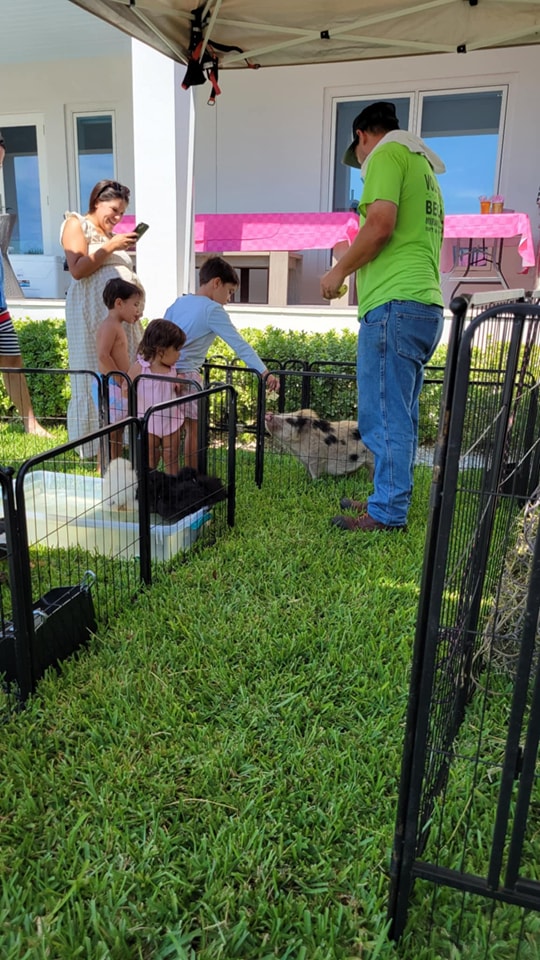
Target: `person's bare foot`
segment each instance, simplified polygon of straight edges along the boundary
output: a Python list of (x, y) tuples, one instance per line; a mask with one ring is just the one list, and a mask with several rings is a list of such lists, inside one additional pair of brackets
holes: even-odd
[(27, 426), (25, 425), (26, 432), (29, 434), (46, 438), (52, 439), (52, 434), (49, 432), (37, 421), (29, 421)]

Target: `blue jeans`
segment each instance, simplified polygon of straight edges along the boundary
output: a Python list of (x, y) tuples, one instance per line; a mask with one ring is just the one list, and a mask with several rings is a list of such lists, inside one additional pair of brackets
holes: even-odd
[(368, 499), (368, 512), (373, 519), (388, 525), (405, 525), (412, 495), (413, 473), (418, 439), (419, 397), (423, 381), (424, 366), (430, 359), (439, 341), (443, 327), (443, 307), (411, 301), (391, 301), (368, 312), (360, 321), (357, 362), (359, 430), (363, 441), (375, 457), (374, 492)]

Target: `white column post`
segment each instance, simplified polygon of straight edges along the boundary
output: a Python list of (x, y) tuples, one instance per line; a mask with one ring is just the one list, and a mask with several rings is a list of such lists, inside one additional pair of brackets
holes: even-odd
[(132, 39), (132, 77), (134, 132), (135, 206), (128, 211), (135, 214), (138, 221), (146, 221), (151, 227), (137, 245), (137, 272), (146, 291), (145, 317), (161, 317), (168, 306), (181, 294), (193, 289), (194, 276), (193, 205), (194, 106), (192, 92), (180, 88), (186, 68), (140, 42)]

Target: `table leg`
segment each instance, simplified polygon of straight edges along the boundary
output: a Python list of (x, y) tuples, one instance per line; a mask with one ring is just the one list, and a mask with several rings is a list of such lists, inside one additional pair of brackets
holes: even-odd
[(269, 251), (269, 258), (268, 304), (272, 306), (287, 306), (288, 298), (289, 251)]
[[(478, 249), (474, 247), (474, 238), (468, 238), (465, 269), (462, 275), (454, 277), (458, 280), (453, 289), (449, 299), (452, 300), (461, 286), (472, 284), (478, 286), (486, 283), (491, 285), (497, 284), (504, 288), (509, 289), (509, 285), (501, 269), (504, 238), (494, 238), (490, 253), (486, 239), (480, 241), (482, 245)], [(485, 272), (481, 269), (484, 265), (489, 269)], [(455, 271), (455, 266), (449, 275), (452, 276)], [(461, 248), (458, 241), (458, 255)], [(475, 270), (480, 271), (475, 274)]]

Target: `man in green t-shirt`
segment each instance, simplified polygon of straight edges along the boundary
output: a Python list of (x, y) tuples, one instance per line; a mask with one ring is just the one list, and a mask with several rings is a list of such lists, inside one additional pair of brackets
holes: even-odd
[(355, 513), (334, 517), (331, 523), (344, 530), (404, 530), (411, 498), (418, 434), (418, 404), (425, 365), (433, 354), (442, 333), (443, 313), (439, 265), (445, 211), (436, 174), (444, 172), (444, 164), (418, 136), (400, 130), (393, 103), (382, 101), (366, 107), (353, 123), (353, 140), (342, 162), (363, 170), (364, 186), (359, 205), (360, 229), (352, 245), (333, 268), (321, 278), (321, 293), (327, 299), (335, 298), (346, 277), (356, 270), (360, 325), (357, 362), (359, 432), (375, 459), (374, 492), (366, 502), (343, 499), (340, 506)]

